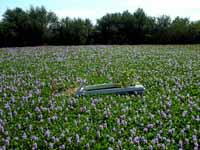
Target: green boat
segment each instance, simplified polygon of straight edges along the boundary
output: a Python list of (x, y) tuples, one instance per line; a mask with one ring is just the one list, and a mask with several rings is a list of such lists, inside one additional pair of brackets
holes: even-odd
[(85, 85), (84, 83), (77, 89), (79, 90), (77, 90), (75, 95), (78, 96), (90, 95), (107, 94), (122, 94), (120, 95), (127, 94), (133, 94), (137, 95), (135, 94), (143, 95), (145, 89), (143, 85), (139, 84), (132, 86), (122, 87), (118, 84), (109, 83), (93, 85)]

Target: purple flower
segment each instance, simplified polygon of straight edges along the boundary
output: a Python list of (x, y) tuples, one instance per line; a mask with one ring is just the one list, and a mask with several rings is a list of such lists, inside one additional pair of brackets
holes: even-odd
[(4, 106), (4, 108), (8, 110), (10, 107), (10, 106), (7, 102)]
[(93, 101), (92, 99), (92, 105), (96, 106), (96, 104), (100, 101), (98, 99), (94, 99)]
[(86, 111), (86, 108), (84, 107), (80, 107), (80, 112), (82, 113)]
[(165, 144), (161, 144), (161, 149), (164, 150), (165, 150), (165, 146), (166, 148)]
[(15, 112), (14, 110), (13, 115), (16, 116), (17, 114), (16, 110)]
[(55, 114), (52, 118), (52, 120), (55, 120), (53, 121), (58, 120), (58, 116), (56, 115)]
[(37, 143), (35, 143), (34, 142), (33, 147), (34, 150), (37, 149)]
[(4, 145), (2, 146), (0, 146), (0, 149), (2, 150), (6, 150), (6, 146)]
[(29, 127), (29, 131), (32, 131), (32, 125), (30, 123)]
[(140, 140), (138, 136), (137, 135), (134, 139), (134, 142), (137, 144), (139, 144)]
[(172, 104), (171, 101), (168, 101), (167, 104), (168, 107), (171, 107)]
[(195, 118), (196, 121), (200, 121), (200, 118), (198, 114), (197, 118)]
[(50, 136), (50, 130), (48, 130), (50, 129), (46, 130), (45, 135), (48, 139)]
[(189, 130), (190, 129), (190, 125), (186, 125), (186, 129)]
[(26, 133), (24, 132), (22, 136), (23, 139), (26, 139), (27, 137)]
[(76, 143), (79, 144), (80, 142), (80, 138), (78, 134), (76, 134)]
[(15, 103), (15, 98), (13, 97), (12, 96), (10, 102), (13, 103)]
[(90, 147), (89, 143), (87, 143), (86, 146), (87, 149), (91, 148)]
[(185, 144), (189, 144), (189, 139), (185, 138), (184, 142)]
[(59, 148), (62, 150), (66, 149), (65, 148), (65, 145), (64, 144)]
[(198, 148), (199, 146), (197, 140), (194, 144), (194, 146)]
[(187, 115), (187, 111), (183, 111), (182, 113), (182, 117), (185, 117)]
[(155, 126), (153, 124), (149, 124), (148, 123), (147, 128), (151, 129)]
[(0, 133), (4, 133), (4, 128), (0, 123)]
[(21, 124), (17, 124), (18, 129), (21, 129)]
[(6, 99), (7, 95), (7, 94), (5, 93), (3, 94)]
[(73, 138), (69, 137), (68, 136), (67, 140), (70, 145), (72, 141), (70, 140)]
[(39, 107), (36, 107), (35, 110), (36, 112), (40, 112), (40, 111)]
[(32, 98), (32, 94), (33, 93), (29, 92), (28, 98)]
[(143, 135), (141, 138), (141, 140), (145, 145), (147, 142), (147, 141)]
[(152, 114), (150, 114), (150, 119), (153, 119), (154, 117), (154, 115)]
[(159, 139), (157, 137), (152, 140), (152, 141), (154, 144), (158, 144), (159, 143)]
[(136, 131), (136, 129), (134, 128), (130, 130), (131, 134), (131, 135), (135, 135)]
[(55, 137), (53, 141), (55, 143), (59, 142), (59, 138)]
[(114, 143), (115, 140), (114, 137), (110, 137), (109, 141), (113, 143)]
[(183, 148), (183, 143), (180, 139), (178, 146), (179, 145), (180, 148)]
[(174, 132), (174, 129), (169, 129), (168, 132), (171, 136)]
[(148, 128), (144, 128), (143, 131), (146, 132), (148, 131)]
[(87, 125), (85, 129), (87, 133), (88, 131), (89, 133), (89, 129), (90, 129)]
[(109, 147), (108, 146), (108, 150), (113, 150), (113, 148)]
[(40, 94), (40, 89), (35, 89), (35, 94), (38, 95)]
[(153, 146), (151, 145), (149, 145), (149, 150), (153, 150)]
[(38, 137), (34, 135), (32, 137), (31, 135), (31, 140), (36, 141), (38, 140)]
[(197, 142), (197, 136), (195, 135), (193, 135), (192, 138), (194, 142)]
[(165, 112), (161, 111), (161, 115), (165, 120), (167, 118), (167, 114)]
[(53, 145), (54, 147), (53, 143), (49, 143), (49, 148), (52, 149), (53, 149)]
[(198, 147), (194, 147), (194, 150), (199, 150), (199, 148)]
[(118, 142), (117, 142), (120, 147), (122, 143), (121, 140), (118, 139)]
[(5, 139), (4, 142), (5, 145), (8, 146), (10, 142), (9, 139)]
[(19, 137), (14, 137), (14, 138), (17, 142), (19, 139)]

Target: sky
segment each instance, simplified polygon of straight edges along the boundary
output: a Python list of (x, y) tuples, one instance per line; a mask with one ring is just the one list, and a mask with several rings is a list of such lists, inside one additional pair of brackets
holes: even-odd
[(47, 10), (55, 12), (59, 18), (65, 17), (67, 16), (71, 18), (75, 18), (79, 17), (84, 19), (87, 18), (91, 19), (93, 23), (107, 13), (123, 12), (123, 11), (127, 10), (132, 13), (138, 8), (143, 8), (147, 15), (157, 17), (163, 15), (163, 14), (171, 16), (173, 20), (177, 16), (190, 18), (189, 19), (192, 21), (200, 20), (200, 0), (0, 0), (0, 20), (3, 14), (8, 8), (11, 9), (18, 7), (22, 8), (25, 10), (29, 9), (31, 5), (34, 6), (44, 6)]

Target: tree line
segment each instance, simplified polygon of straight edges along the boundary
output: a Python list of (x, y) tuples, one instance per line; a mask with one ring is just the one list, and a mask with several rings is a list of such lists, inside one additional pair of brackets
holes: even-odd
[(59, 19), (54, 12), (48, 11), (43, 7), (35, 7), (31, 6), (29, 10), (24, 10), (20, 8), (8, 9), (6, 10), (0, 23), (0, 47), (16, 46), (20, 46), (51, 45), (67, 45), (112, 44), (187, 44), (200, 43), (200, 21), (191, 21), (187, 18), (176, 17), (173, 21), (169, 16), (164, 15), (159, 17), (151, 17), (146, 14), (143, 9), (139, 8), (133, 13), (126, 11), (119, 13), (113, 13), (107, 14), (100, 18), (94, 26), (89, 19), (84, 19), (76, 18), (72, 19), (68, 17)]

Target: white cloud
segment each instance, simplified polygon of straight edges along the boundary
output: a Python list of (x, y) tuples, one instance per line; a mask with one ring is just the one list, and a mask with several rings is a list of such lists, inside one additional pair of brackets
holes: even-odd
[[(53, 0), (49, 0), (47, 5), (45, 0), (41, 0), (40, 2), (36, 0), (29, 1), (35, 5), (35, 6), (43, 4), (46, 8), (55, 12), (61, 19), (62, 16), (62, 18), (67, 16), (71, 18), (75, 18), (79, 17), (84, 19), (85, 18), (90, 18), (94, 24), (96, 21), (96, 19), (98, 19), (107, 13), (121, 12), (125, 10), (130, 10), (128, 11), (133, 12), (138, 8), (143, 8), (146, 13), (151, 16), (156, 16), (156, 17), (164, 14), (167, 15), (171, 16), (173, 18), (176, 16), (187, 17), (191, 19), (192, 20), (200, 20), (200, 0), (92, 0), (84, 0), (86, 1), (80, 0), (59, 0), (55, 1)], [(12, 5), (8, 3), (0, 9), (0, 12), (3, 13), (3, 8), (7, 7), (7, 5), (14, 7), (16, 4), (12, 3)], [(18, 0), (14, 0), (18, 2), (20, 1)], [(1, 13), (0, 15), (0, 20), (1, 18)], [(30, 4), (25, 3), (28, 5)], [(26, 8), (28, 7), (23, 6)]]
[(192, 20), (199, 20), (200, 18), (200, 0), (122, 0), (124, 1), (117, 0), (123, 8), (127, 9), (132, 12), (136, 10), (135, 9), (139, 8), (139, 7), (144, 9), (147, 14), (151, 16), (159, 16), (164, 14), (167, 15), (171, 16), (173, 18), (177, 16), (186, 17), (190, 18)]
[(54, 11), (60, 19), (61, 18), (69, 17), (72, 18), (80, 18), (84, 19), (89, 18), (92, 22), (94, 24), (96, 23), (96, 19), (97, 19), (103, 16), (104, 14), (105, 16), (105, 13), (97, 10), (91, 10), (93, 9), (89, 10), (88, 9), (70, 10), (66, 10), (62, 9), (60, 10), (56, 10)]
[(122, 2), (121, 0), (121, 3), (124, 3), (125, 6), (137, 6), (154, 8), (170, 9), (171, 8), (175, 9), (178, 8), (199, 8), (200, 6), (200, 1), (198, 0), (125, 0)]
[(87, 10), (78, 10), (80, 11), (74, 10), (55, 10), (55, 13), (60, 17), (67, 17), (65, 16), (74, 17), (87, 17), (91, 16), (91, 11)]

